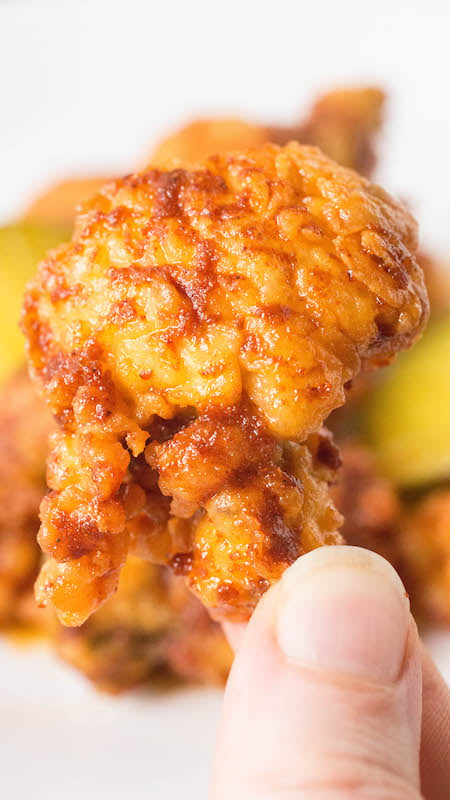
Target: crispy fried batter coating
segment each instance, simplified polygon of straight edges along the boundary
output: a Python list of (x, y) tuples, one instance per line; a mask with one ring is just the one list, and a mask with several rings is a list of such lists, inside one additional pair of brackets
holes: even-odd
[(219, 625), (211, 620), (199, 601), (187, 590), (182, 579), (176, 577), (166, 568), (150, 564), (140, 559), (129, 557), (121, 574), (118, 592), (95, 614), (79, 628), (67, 628), (55, 623), (52, 633), (53, 642), (58, 653), (85, 675), (99, 688), (105, 691), (116, 693), (137, 685), (147, 684), (161, 678), (174, 677), (180, 680), (197, 683), (220, 684), (225, 681), (232, 662), (231, 650)]
[(36, 611), (33, 594), (33, 585), (38, 573), (41, 557), (36, 538), (39, 527), (38, 510), (45, 488), (45, 460), (49, 433), (54, 427), (54, 423), (45, 405), (37, 399), (24, 369), (2, 387), (0, 394), (0, 485), (0, 627), (14, 626), (19, 624), (32, 625), (36, 622)]
[(379, 188), (327, 159), (317, 149), (290, 144), (213, 157), (194, 170), (150, 171), (108, 184), (78, 217), (73, 242), (56, 250), (41, 265), (38, 277), (27, 293), (23, 320), (31, 368), (63, 430), (54, 438), (48, 478), (52, 492), (43, 504), (40, 543), (49, 556), (38, 585), (39, 602), (52, 602), (66, 625), (81, 624), (115, 589), (128, 549), (172, 565), (217, 616), (247, 617), (264, 591), (297, 556), (311, 548), (339, 540), (336, 530), (339, 520), (326, 491), (338, 460), (328, 439), (316, 433), (331, 410), (344, 402), (344, 387), (363, 366), (377, 366), (414, 341), (424, 325), (428, 308), (421, 272), (415, 260), (416, 225), (407, 212)]
[(174, 160), (182, 161), (184, 165), (195, 164), (213, 154), (263, 146), (268, 140), (282, 146), (293, 140), (305, 144), (316, 145), (337, 162), (354, 169), (364, 175), (370, 175), (375, 164), (374, 146), (376, 135), (381, 125), (385, 96), (381, 90), (369, 87), (340, 89), (329, 92), (318, 99), (307, 118), (293, 127), (256, 125), (236, 118), (225, 118), (198, 120), (185, 126), (161, 142), (153, 152), (150, 161), (153, 166), (166, 166)]
[(33, 588), (42, 558), (36, 537), (39, 526), (39, 505), (45, 490), (45, 464), (48, 436), (55, 426), (51, 416), (23, 370), (5, 385), (0, 394), (0, 442), (3, 456), (0, 467), (0, 628), (36, 632), (46, 637), (61, 656), (70, 662), (99, 688), (115, 692), (170, 674), (180, 680), (201, 683), (223, 683), (231, 663), (230, 649), (219, 626), (212, 621), (200, 603), (186, 588), (183, 580), (172, 575), (168, 569), (130, 557), (122, 571), (118, 593), (87, 622), (77, 630), (63, 628), (52, 614), (36, 609)]
[(52, 632), (53, 642), (58, 653), (92, 681), (97, 686), (105, 691), (116, 692), (151, 680), (160, 672), (164, 672), (166, 667), (164, 644), (168, 629), (174, 625), (176, 620), (176, 610), (170, 601), (168, 581), (162, 568), (130, 557), (121, 573), (118, 592), (80, 628), (65, 628), (56, 621)]

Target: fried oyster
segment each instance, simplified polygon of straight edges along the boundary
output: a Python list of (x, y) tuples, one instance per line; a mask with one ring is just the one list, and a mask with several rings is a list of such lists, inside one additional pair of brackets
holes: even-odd
[(214, 156), (192, 171), (152, 169), (108, 184), (78, 215), (72, 242), (48, 255), (27, 293), (23, 321), (31, 370), (62, 430), (54, 436), (48, 479), (52, 491), (43, 503), (40, 544), (50, 558), (42, 570), (36, 593), (41, 604), (52, 602), (64, 624), (79, 625), (114, 592), (128, 551), (174, 567), (217, 618), (246, 619), (262, 594), (300, 554), (320, 545), (341, 541), (336, 532), (340, 519), (327, 493), (338, 459), (332, 443), (319, 429), (330, 412), (345, 401), (345, 387), (362, 368), (384, 364), (418, 337), (428, 313), (422, 273), (414, 257), (417, 227), (409, 214), (380, 188), (328, 159), (315, 148), (290, 144), (283, 148), (272, 144), (240, 154)]

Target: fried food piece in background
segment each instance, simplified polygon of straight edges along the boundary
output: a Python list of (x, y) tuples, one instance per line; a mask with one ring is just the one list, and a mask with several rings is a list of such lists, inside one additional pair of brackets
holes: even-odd
[[(242, 154), (215, 156), (193, 172), (152, 170), (108, 184), (78, 217), (72, 244), (62, 247), (41, 264), (39, 275), (28, 291), (23, 319), (32, 371), (64, 430), (55, 438), (48, 479), (53, 492), (43, 504), (40, 543), (50, 557), (37, 585), (40, 604), (52, 601), (65, 624), (80, 624), (114, 592), (132, 539), (152, 560), (170, 561), (216, 616), (246, 618), (264, 592), (301, 553), (319, 545), (340, 541), (336, 531), (339, 519), (329, 499), (327, 487), (337, 462), (323, 436), (318, 446), (307, 437), (319, 428), (332, 409), (344, 402), (344, 386), (365, 366), (384, 364), (419, 336), (428, 312), (421, 271), (414, 258), (416, 226), (409, 214), (382, 190), (329, 160), (316, 149), (292, 144), (284, 148), (272, 145)], [(145, 454), (151, 477), (139, 482), (136, 464), (150, 438)], [(161, 518), (161, 491), (172, 498)]]
[(24, 362), (24, 344), (23, 337), (19, 329), (19, 320), (25, 283), (32, 277), (39, 261), (49, 249), (68, 237), (70, 230), (55, 224), (43, 225), (20, 222), (0, 228), (0, 286), (2, 302), (2, 311), (0, 317), (0, 338), (2, 342), (0, 362), (0, 382), (12, 374)]
[(167, 166), (174, 160), (183, 162), (184, 166), (196, 163), (215, 153), (229, 152), (263, 146), (267, 141), (282, 145), (292, 141), (318, 146), (335, 161), (356, 170), (363, 175), (370, 176), (375, 165), (375, 147), (376, 137), (382, 123), (385, 94), (377, 88), (350, 88), (331, 91), (318, 99), (305, 120), (291, 127), (257, 125), (235, 118), (215, 118), (193, 121), (162, 141), (151, 154), (150, 163), (154, 166)]
[(269, 140), (267, 127), (250, 123), (238, 118), (227, 118), (209, 118), (196, 120), (182, 127), (161, 141), (150, 155), (149, 165), (164, 168), (173, 161), (182, 162), (184, 166), (193, 165), (215, 153), (229, 152), (261, 146)]
[(365, 88), (345, 88), (332, 91), (319, 98), (314, 104), (309, 117), (300, 127), (298, 139), (302, 143), (316, 145), (331, 158), (344, 166), (350, 167), (364, 175), (370, 176), (375, 166), (376, 161), (375, 148), (376, 136), (382, 124), (385, 95), (380, 89), (372, 87)]
[(407, 588), (411, 593), (417, 613), (426, 619), (442, 625), (450, 625), (450, 487), (433, 489), (419, 501), (407, 508), (400, 525), (399, 548), (401, 562)]
[(346, 543), (363, 547), (373, 550), (391, 562), (395, 568), (399, 569), (399, 559), (398, 530), (403, 507), (398, 491), (391, 481), (381, 474), (375, 456), (366, 446), (356, 440), (349, 440), (342, 445), (341, 450), (342, 466), (338, 473), (336, 485), (331, 490), (333, 499), (344, 520), (341, 530)]
[(187, 589), (181, 579), (173, 576), (167, 568), (150, 564), (131, 556), (122, 571), (117, 594), (86, 622), (80, 628), (64, 628), (56, 622), (53, 634), (53, 642), (58, 653), (85, 675), (100, 689), (116, 693), (135, 686), (170, 678), (196, 683), (221, 684), (225, 681), (232, 662), (232, 654), (219, 625), (211, 620), (199, 602)]
[(110, 177), (105, 175), (101, 177), (96, 176), (68, 178), (53, 185), (37, 196), (25, 212), (24, 219), (29, 223), (40, 224), (48, 224), (66, 226), (70, 230), (74, 220), (77, 206), (88, 199), (99, 190)]
[(45, 459), (48, 435), (55, 426), (52, 418), (43, 402), (38, 400), (24, 369), (7, 382), (0, 391), (0, 449), (2, 456), (0, 460), (0, 627), (10, 627), (20, 625), (30, 626), (39, 625), (39, 613), (34, 600), (33, 586), (41, 564), (41, 554), (36, 538), (39, 527), (38, 511), (41, 500), (46, 488), (45, 477)]
[(432, 318), (435, 319), (450, 314), (450, 262), (443, 262), (428, 253), (419, 252), (419, 260), (423, 270), (428, 293)]
[(118, 592), (84, 624), (77, 628), (64, 628), (56, 619), (53, 634), (53, 643), (58, 654), (86, 676), (100, 689), (111, 692), (117, 692), (154, 679), (160, 674), (164, 674), (165, 663), (164, 652), (164, 639), (168, 627), (174, 624), (175, 612), (170, 603), (163, 568), (146, 563), (141, 560), (129, 558), (121, 574)]
[(375, 455), (368, 447), (356, 442), (347, 442), (341, 448), (343, 466), (339, 472), (337, 484), (332, 490), (332, 496), (337, 507), (344, 517), (342, 532), (347, 543), (371, 549), (386, 558), (399, 573), (410, 596), (413, 611), (420, 623), (450, 625), (450, 487), (431, 488), (418, 497), (402, 494), (396, 486), (382, 474)]
[(233, 654), (220, 624), (213, 621), (204, 606), (187, 588), (184, 579), (173, 575), (172, 571), (166, 570), (167, 579), (171, 587), (171, 597), (177, 612), (176, 623), (165, 639), (165, 657), (170, 673), (183, 681), (204, 684), (222, 684), (226, 682), (233, 658)]

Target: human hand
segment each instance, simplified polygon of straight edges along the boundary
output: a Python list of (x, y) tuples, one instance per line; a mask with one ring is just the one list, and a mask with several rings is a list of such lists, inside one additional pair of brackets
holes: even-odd
[(279, 800), (366, 798), (382, 800), (446, 799), (450, 797), (450, 692), (420, 642), (403, 585), (392, 567), (382, 557), (360, 548), (342, 546), (320, 548), (300, 558), (262, 599), (248, 626), (227, 625), (227, 633), (237, 653), (226, 690), (213, 779), (212, 800)]

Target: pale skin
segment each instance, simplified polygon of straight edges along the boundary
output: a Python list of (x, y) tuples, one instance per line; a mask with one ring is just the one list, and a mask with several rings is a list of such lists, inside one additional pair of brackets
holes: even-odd
[(450, 795), (450, 692), (419, 639), (404, 587), (391, 566), (383, 558), (358, 547), (325, 547), (303, 556), (262, 599), (248, 626), (227, 625), (227, 633), (237, 653), (225, 694), (210, 797), (215, 800), (346, 800), (351, 798), (381, 800), (446, 800)]

